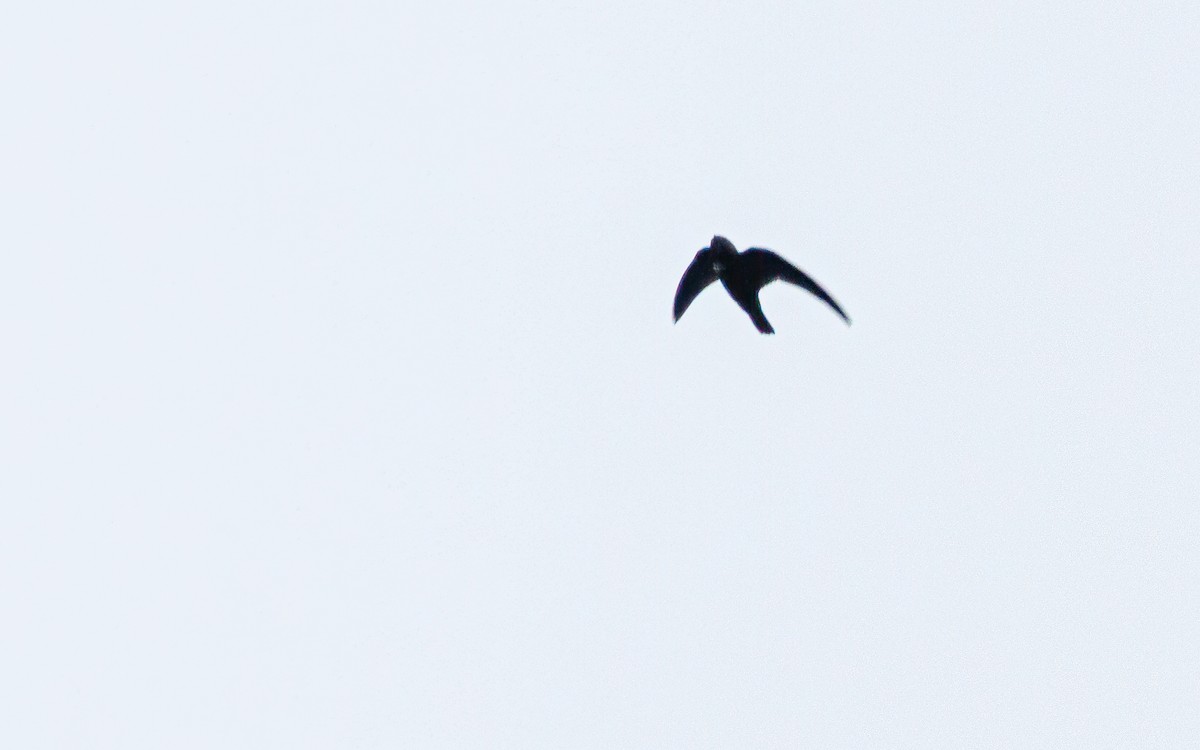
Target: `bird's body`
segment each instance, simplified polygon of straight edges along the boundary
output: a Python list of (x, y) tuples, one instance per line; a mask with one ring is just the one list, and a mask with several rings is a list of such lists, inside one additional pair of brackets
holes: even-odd
[(772, 334), (774, 330), (762, 311), (758, 295), (762, 287), (776, 280), (783, 280), (804, 288), (827, 304), (849, 324), (850, 320), (835, 300), (807, 275), (773, 252), (758, 248), (751, 248), (739, 253), (730, 241), (720, 236), (714, 236), (710, 245), (698, 252), (681, 279), (674, 299), (674, 318), (677, 322), (697, 295), (718, 278), (728, 293), (747, 314), (761, 333)]

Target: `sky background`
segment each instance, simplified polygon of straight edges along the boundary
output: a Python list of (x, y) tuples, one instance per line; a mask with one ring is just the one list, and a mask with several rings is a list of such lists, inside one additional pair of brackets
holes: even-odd
[[(0, 235), (5, 252), (0, 284), (0, 497), (0, 745), (24, 748), (750, 748), (1193, 747), (1200, 743), (1200, 300), (1200, 11), (1193, 2), (450, 3), (40, 3), (11, 8), (0, 31)], [(702, 294), (676, 326), (669, 315), (676, 282), (712, 234), (778, 251), (827, 287), (855, 321), (849, 329), (810, 295), (777, 283), (761, 295), (777, 336), (762, 336), (718, 286)]]

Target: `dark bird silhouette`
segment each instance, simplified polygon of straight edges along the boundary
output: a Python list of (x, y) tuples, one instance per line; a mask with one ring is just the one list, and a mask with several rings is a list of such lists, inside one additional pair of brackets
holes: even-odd
[(760, 289), (775, 280), (784, 280), (805, 289), (826, 303), (849, 325), (850, 320), (836, 301), (809, 276), (772, 251), (751, 247), (740, 254), (730, 241), (720, 236), (714, 236), (709, 247), (705, 247), (698, 252), (681, 279), (674, 298), (674, 321), (678, 321), (695, 298), (708, 286), (719, 279), (731, 297), (749, 316), (760, 333), (773, 334), (774, 330), (764, 314), (758, 297)]

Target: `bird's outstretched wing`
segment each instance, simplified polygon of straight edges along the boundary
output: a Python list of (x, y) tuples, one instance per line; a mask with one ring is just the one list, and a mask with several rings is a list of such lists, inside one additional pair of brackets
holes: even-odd
[(698, 252), (680, 280), (674, 299), (674, 320), (677, 322), (700, 292), (719, 278), (713, 267), (709, 248), (704, 248)]
[(750, 248), (741, 253), (742, 262), (750, 264), (755, 276), (760, 282), (760, 287), (777, 280), (783, 280), (805, 289), (826, 303), (849, 324), (850, 320), (838, 303), (818, 284), (806, 274), (772, 251), (760, 248)]

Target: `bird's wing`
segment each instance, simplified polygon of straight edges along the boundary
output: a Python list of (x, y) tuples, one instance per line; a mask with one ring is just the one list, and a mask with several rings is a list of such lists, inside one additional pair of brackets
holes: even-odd
[(751, 263), (761, 287), (776, 280), (783, 280), (796, 285), (808, 291), (826, 303), (849, 324), (850, 320), (838, 303), (818, 284), (806, 274), (772, 251), (759, 248), (750, 248), (741, 253), (742, 258)]
[(712, 283), (717, 280), (718, 276), (713, 268), (708, 247), (698, 252), (680, 280), (674, 299), (674, 320), (678, 321), (685, 311), (700, 292)]

